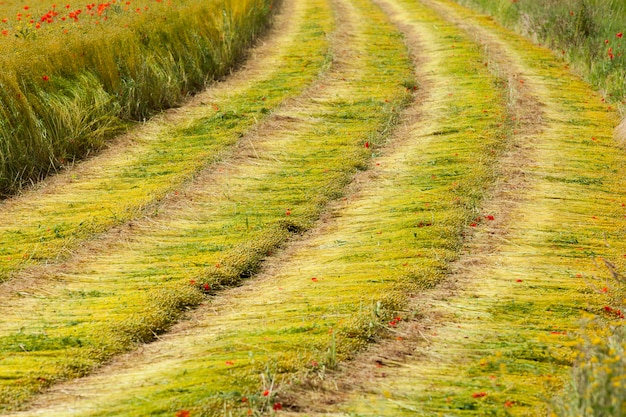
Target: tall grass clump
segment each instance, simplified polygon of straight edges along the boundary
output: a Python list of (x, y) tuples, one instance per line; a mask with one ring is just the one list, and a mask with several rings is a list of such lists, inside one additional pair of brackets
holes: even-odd
[(475, 7), (496, 17), (501, 23), (514, 28), (526, 35), (553, 48), (560, 55), (564, 55), (581, 74), (598, 89), (602, 90), (608, 101), (626, 103), (626, 56), (626, 41), (623, 37), (626, 32), (626, 3), (620, 0), (456, 0), (460, 3)]
[(599, 313), (585, 317), (576, 342), (578, 357), (572, 371), (572, 376), (562, 395), (552, 401), (552, 416), (557, 417), (617, 417), (626, 415), (626, 322), (624, 314), (626, 310), (626, 279), (611, 262), (604, 261), (610, 272), (610, 278), (600, 286), (592, 286), (593, 290), (607, 298), (607, 303)]
[(68, 4), (62, 11), (55, 6), (30, 15), (25, 8), (18, 9), (17, 18), (7, 5), (0, 6), (0, 12), (12, 18), (0, 18), (0, 94), (0, 194), (5, 195), (12, 193), (25, 183), (35, 181), (62, 167), (70, 161), (81, 158), (103, 146), (106, 139), (129, 123), (144, 120), (159, 111), (179, 104), (185, 96), (202, 88), (210, 81), (226, 74), (241, 57), (245, 49), (267, 25), (277, 0), (242, 0), (182, 1), (173, 6), (171, 2), (136, 0), (132, 2), (109, 3), (76, 8)]

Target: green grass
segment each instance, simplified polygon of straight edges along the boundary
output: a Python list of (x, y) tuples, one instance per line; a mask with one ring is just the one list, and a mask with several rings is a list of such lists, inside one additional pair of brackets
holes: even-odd
[[(97, 25), (87, 18), (85, 22), (57, 23), (67, 34), (55, 29), (31, 29), (33, 36), (0, 36), (0, 129), (0, 195), (12, 194), (23, 185), (40, 179), (102, 148), (108, 138), (134, 121), (142, 121), (159, 111), (180, 104), (188, 95), (201, 89), (209, 82), (226, 74), (242, 57), (247, 47), (267, 26), (271, 16), (272, 0), (241, 1), (218, 0), (209, 2), (187, 1), (173, 6), (169, 3), (152, 3), (148, 12), (126, 13), (120, 5), (113, 5), (104, 13), (112, 19)], [(2, 25), (23, 25), (11, 21)], [(11, 35), (18, 30), (11, 27)]]

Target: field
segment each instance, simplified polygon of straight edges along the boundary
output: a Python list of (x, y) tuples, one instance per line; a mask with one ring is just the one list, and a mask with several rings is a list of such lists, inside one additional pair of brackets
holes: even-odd
[[(531, 9), (492, 8), (493, 18), (449, 0), (215, 0), (211, 2), (132, 1), (90, 5), (0, 2), (1, 102), (0, 128), (6, 196), (0, 206), (0, 414), (10, 416), (438, 416), (617, 416), (626, 413), (626, 382), (623, 331), (626, 206), (625, 150), (614, 130), (619, 123), (623, 92), (582, 63), (591, 58), (550, 50), (496, 23), (500, 21), (528, 35), (539, 32), (517, 26)], [(622, 33), (612, 22), (607, 31)]]
[(0, 105), (0, 194), (11, 194), (23, 186), (65, 167), (103, 147), (107, 138), (134, 122), (141, 121), (161, 110), (180, 104), (186, 96), (201, 89), (210, 81), (224, 75), (241, 57), (244, 49), (266, 26), (272, 5), (271, 1), (240, 1), (218, 0), (206, 2), (181, 1), (173, 5), (170, 1), (132, 1), (58, 5), (42, 1), (32, 7), (27, 4), (7, 1), (0, 3), (1, 28), (0, 45)]

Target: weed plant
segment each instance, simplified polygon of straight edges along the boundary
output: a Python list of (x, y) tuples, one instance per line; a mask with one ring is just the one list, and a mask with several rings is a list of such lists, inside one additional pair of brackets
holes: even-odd
[(626, 31), (626, 4), (620, 0), (527, 0), (523, 1), (513, 0), (459, 0), (458, 2), (478, 8), (493, 15), (502, 23), (547, 44), (559, 54), (565, 56), (586, 79), (603, 92), (608, 101), (626, 103), (626, 58), (624, 54), (626, 47), (623, 35)]
[(102, 147), (108, 137), (131, 122), (144, 120), (160, 110), (177, 105), (189, 94), (202, 88), (209, 82), (227, 73), (242, 55), (246, 47), (267, 26), (275, 0), (231, 0), (165, 2), (143, 0), (78, 7), (71, 5), (51, 5), (47, 8), (41, 4), (31, 10), (27, 5), (16, 8), (14, 2), (0, 5), (0, 155), (0, 194), (9, 194), (27, 182), (35, 181), (60, 168), (77, 158), (81, 158)]
[(608, 302), (599, 313), (585, 317), (577, 342), (578, 357), (572, 372), (572, 377), (565, 390), (565, 394), (554, 399), (552, 416), (567, 417), (581, 416), (598, 417), (614, 417), (626, 415), (626, 323), (623, 312), (626, 311), (626, 280), (614, 264), (604, 261), (610, 272), (610, 277), (606, 282), (592, 287), (594, 291), (606, 296)]

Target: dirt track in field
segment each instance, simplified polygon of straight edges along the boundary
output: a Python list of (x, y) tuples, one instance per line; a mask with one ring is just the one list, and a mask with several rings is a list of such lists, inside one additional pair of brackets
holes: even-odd
[[(570, 73), (563, 61), (485, 18), (446, 0), (337, 0), (315, 6), (332, 10), (336, 27), (329, 36), (332, 59), (308, 88), (281, 104), (268, 119), (255, 125), (213, 165), (204, 167), (158, 202), (160, 217), (139, 215), (86, 241), (59, 262), (49, 261), (25, 267), (4, 283), (0, 309), (15, 320), (0, 326), (0, 337), (20, 332), (29, 310), (58, 327), (65, 321), (49, 294), (79, 290), (84, 275), (133, 269), (139, 278), (157, 246), (191, 223), (219, 222), (231, 203), (253, 192), (257, 175), (273, 183), (317, 180), (296, 172), (299, 159), (307, 171), (324, 170), (313, 163), (317, 155), (306, 148), (327, 145), (335, 132), (322, 136), (324, 128), (342, 129), (342, 120), (359, 117), (342, 109), (383, 89), (356, 81), (387, 70), (370, 46), (381, 32), (407, 47), (419, 88), (384, 142), (365, 145), (372, 158), (351, 180), (341, 195), (328, 198), (309, 231), (291, 236), (265, 256), (261, 270), (240, 285), (211, 295), (153, 342), (114, 358), (85, 377), (55, 384), (17, 406), (25, 410), (6, 415), (44, 416), (171, 415), (187, 409), (192, 416), (261, 414), (357, 416), (450, 415), (542, 415), (547, 411), (543, 398), (558, 394), (571, 369), (572, 355), (568, 342), (584, 312), (598, 313), (606, 300), (599, 291), (609, 275), (601, 260), (622, 261), (626, 255), (626, 205), (623, 150), (612, 135), (618, 117), (589, 86)], [(251, 53), (250, 63), (185, 107), (145, 128), (144, 134), (194, 118), (212, 98), (253, 86), (304, 24), (304, 11), (313, 1), (286, 1), (273, 33)], [(121, 154), (112, 150), (1, 207), (4, 215), (64, 187), (62, 181), (79, 182), (80, 173)], [(277, 205), (289, 217), (298, 209)], [(206, 242), (217, 244), (224, 239), (217, 233)], [(292, 175), (270, 176), (281, 168)], [(363, 323), (374, 330), (364, 338)], [(356, 127), (349, 134), (368, 136)], [(184, 257), (173, 251), (172, 262)]]

